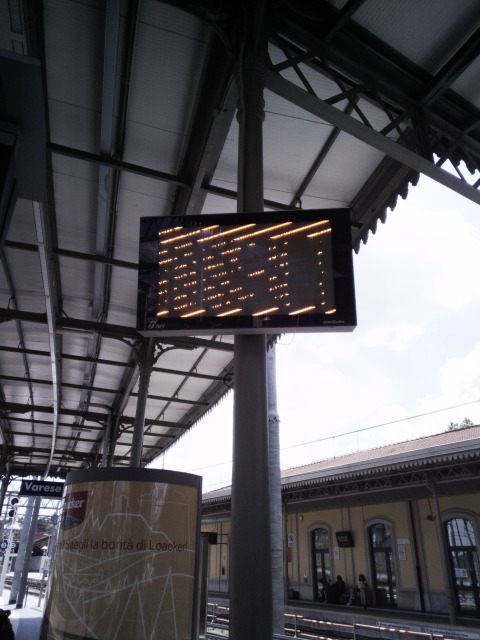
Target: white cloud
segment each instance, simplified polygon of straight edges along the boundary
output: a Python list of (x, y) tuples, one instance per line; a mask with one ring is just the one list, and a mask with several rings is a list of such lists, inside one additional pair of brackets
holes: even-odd
[(317, 363), (332, 364), (338, 361), (344, 362), (346, 358), (350, 357), (356, 349), (356, 341), (353, 333), (340, 333), (327, 332), (318, 334), (312, 333), (306, 334), (286, 335), (282, 336), (277, 345), (277, 358), (280, 353), (283, 359), (283, 367), (288, 368), (293, 362), (295, 365), (307, 363), (313, 366)]
[[(363, 357), (357, 357), (353, 351), (349, 356), (332, 363), (328, 354), (325, 361), (321, 353), (315, 358), (306, 360), (299, 354), (283, 353), (281, 346), (277, 350), (277, 377), (278, 403), (282, 432), (282, 447), (328, 435), (334, 435), (369, 421), (377, 403), (388, 403), (392, 397), (392, 389), (389, 377)], [(307, 335), (302, 340), (308, 341)]]
[(425, 329), (420, 322), (416, 324), (410, 323), (395, 323), (380, 325), (366, 330), (361, 338), (365, 347), (386, 347), (394, 351), (403, 351), (407, 349), (410, 344), (424, 333)]
[(440, 370), (441, 378), (441, 390), (445, 397), (461, 398), (467, 400), (480, 399), (480, 343), (476, 343), (475, 348), (464, 358), (457, 357), (449, 358)]
[(367, 246), (362, 247), (355, 261), (358, 318), (359, 324), (357, 331), (364, 334), (365, 346), (381, 346), (395, 351), (402, 350), (416, 343), (438, 319), (454, 311), (460, 311), (475, 300), (480, 300), (480, 278), (476, 277), (480, 270), (480, 228), (478, 224), (478, 206), (473, 210), (472, 203), (463, 204), (463, 200), (457, 197), (457, 209), (443, 208), (441, 198), (425, 199), (425, 183), (412, 190), (408, 202), (400, 202), (394, 213), (390, 213), (385, 225), (380, 225), (376, 235), (370, 236)]

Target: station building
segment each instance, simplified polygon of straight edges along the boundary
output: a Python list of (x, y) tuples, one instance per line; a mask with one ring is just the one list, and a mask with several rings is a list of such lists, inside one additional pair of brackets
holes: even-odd
[[(480, 619), (480, 426), (473, 426), (334, 458), (282, 471), (282, 496), (285, 594), (287, 599), (322, 603), (326, 586), (340, 575), (346, 584), (346, 591), (339, 604), (359, 604), (357, 588), (360, 573), (364, 575), (371, 592), (372, 606), (430, 613), (448, 613)], [(217, 544), (210, 546), (209, 589), (211, 593), (228, 594), (230, 521), (230, 488), (204, 494), (202, 530), (214, 533)]]

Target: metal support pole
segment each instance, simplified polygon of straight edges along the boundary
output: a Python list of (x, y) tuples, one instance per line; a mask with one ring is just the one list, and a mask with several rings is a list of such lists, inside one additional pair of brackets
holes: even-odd
[(114, 462), (114, 458), (116, 443), (116, 425), (115, 427), (116, 419), (116, 414), (112, 413), (110, 417), (110, 429), (108, 445), (107, 457), (106, 466), (108, 467), (112, 467)]
[(456, 603), (454, 593), (454, 588), (452, 576), (450, 568), (450, 562), (445, 529), (442, 522), (435, 482), (428, 486), (432, 492), (435, 514), (435, 521), (439, 546), (442, 570), (447, 598), (447, 606), (449, 617), (449, 621), (451, 625), (456, 625)]
[[(4, 502), (10, 480), (10, 474), (7, 470), (1, 481), (0, 500), (0, 514), (2, 513), (3, 509)], [(2, 454), (2, 460), (0, 463), (0, 473), (2, 472), (3, 458)], [(4, 453), (6, 449), (4, 446)]]
[(112, 408), (108, 405), (101, 403), (90, 403), (90, 407), (98, 407), (105, 410), (107, 413), (105, 429), (105, 434), (103, 439), (102, 448), (102, 452), (101, 467), (103, 468), (109, 466), (113, 466), (108, 464), (109, 460), (108, 455), (111, 445), (113, 439), (112, 428), (113, 421), (112, 412)]
[(22, 573), (25, 567), (25, 564), (29, 565), (29, 558), (27, 555), (27, 543), (32, 522), (33, 513), (35, 502), (35, 497), (29, 497), (26, 506), (24, 520), (23, 520), (15, 566), (11, 587), (9, 600), (9, 604), (13, 604), (17, 602), (17, 598), (21, 580)]
[(283, 547), (284, 555), (284, 603), (288, 605), (289, 597), (289, 580), (288, 557), (288, 516), (287, 503), (285, 502), (283, 507), (284, 519)]
[(266, 372), (265, 359), (266, 343), (265, 336), (236, 336), (234, 353), (235, 361), (233, 461), (230, 578), (230, 631), (232, 640), (268, 640), (272, 638), (272, 594), (270, 540), (270, 517), (268, 463), (268, 439), (266, 407)]
[(284, 568), (283, 557), (282, 516), (281, 482), (279, 429), (280, 421), (277, 409), (276, 376), (276, 346), (272, 345), (267, 353), (268, 428), (269, 438), (269, 477), (271, 532), (272, 591), (273, 621), (273, 633), (282, 635), (284, 631), (284, 591), (283, 572)]
[(2, 594), (4, 589), (6, 578), (8, 571), (10, 562), (12, 545), (15, 527), (15, 516), (9, 528), (9, 534), (7, 542), (7, 548), (4, 553), (2, 568), (2, 571), (0, 577), (0, 597)]
[(154, 342), (152, 338), (148, 338), (142, 342), (139, 357), (139, 382), (136, 412), (133, 429), (132, 446), (130, 460), (130, 467), (141, 467), (142, 457), (145, 417), (149, 386), (152, 369), (154, 362)]
[(200, 551), (201, 555), (200, 576), (199, 593), (198, 600), (199, 604), (198, 611), (198, 639), (206, 638), (207, 618), (208, 585), (209, 559), (209, 539), (208, 534), (202, 534), (201, 539)]
[[(266, 340), (264, 335), (239, 335), (235, 337), (234, 356), (235, 375), (234, 396), (234, 414), (230, 580), (230, 639), (235, 640), (269, 640), (273, 637), (272, 618), (272, 597), (269, 480), (266, 357)], [(262, 124), (264, 116), (263, 87), (263, 67), (255, 55), (244, 60), (240, 55), (238, 80), (239, 92), (239, 194), (238, 211), (263, 211), (263, 161)]]
[(17, 598), (16, 609), (21, 608), (24, 606), (27, 584), (30, 560), (33, 547), (34, 539), (41, 502), (41, 497), (36, 497), (32, 515), (28, 538), (26, 544), (26, 561), (23, 566)]
[(239, 108), (237, 116), (239, 124), (238, 191), (237, 209), (239, 213), (263, 211), (264, 205), (263, 166), (263, 147), (262, 130), (264, 117), (263, 80), (263, 66), (260, 60), (255, 56), (251, 56), (240, 61), (238, 77), (239, 93)]
[(102, 447), (102, 456), (101, 467), (108, 467), (109, 457), (109, 453), (112, 441), (112, 414), (111, 409), (107, 414), (106, 429), (105, 435)]

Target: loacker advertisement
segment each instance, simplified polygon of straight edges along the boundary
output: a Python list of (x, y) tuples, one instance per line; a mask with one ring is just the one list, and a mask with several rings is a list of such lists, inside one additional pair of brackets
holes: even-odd
[[(199, 503), (201, 479), (196, 476), (165, 471), (129, 470), (118, 473), (113, 469), (91, 472), (78, 472), (71, 475), (83, 482), (67, 482), (64, 507), (42, 629), (41, 640), (82, 639), (123, 640), (161, 638), (165, 640), (188, 640), (193, 637), (197, 568), (197, 546), (199, 538)], [(145, 474), (156, 481), (141, 481)], [(131, 473), (140, 478), (132, 481)]]

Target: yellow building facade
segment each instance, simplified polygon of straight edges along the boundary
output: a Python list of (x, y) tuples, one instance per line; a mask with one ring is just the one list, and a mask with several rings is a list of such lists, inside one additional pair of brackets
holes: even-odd
[[(460, 616), (480, 617), (480, 426), (475, 426), (323, 461), (282, 472), (282, 530), (284, 554), (284, 581), (285, 599), (360, 607), (365, 596), (369, 605), (382, 608), (450, 614), (450, 620)], [(216, 533), (216, 544), (210, 546), (209, 589), (212, 593), (229, 594), (230, 489), (204, 495), (202, 530)], [(359, 588), (360, 575), (365, 578), (367, 589), (363, 594)], [(337, 576), (341, 576), (346, 587), (336, 588)]]

